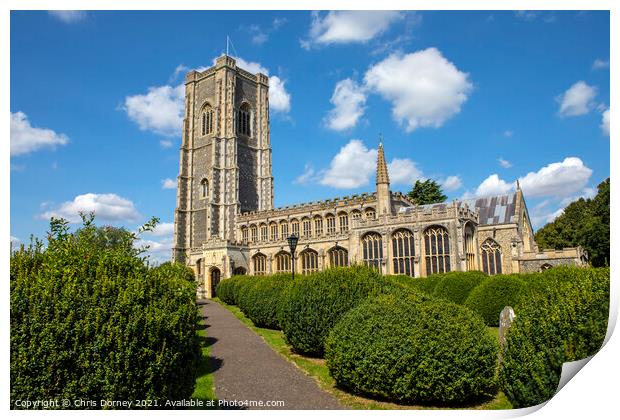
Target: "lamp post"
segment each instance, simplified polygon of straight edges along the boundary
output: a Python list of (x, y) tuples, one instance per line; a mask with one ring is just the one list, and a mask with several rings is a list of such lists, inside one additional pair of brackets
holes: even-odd
[(295, 252), (299, 237), (295, 234), (291, 234), (287, 239), (288, 244), (291, 252), (291, 260), (292, 274), (292, 278), (294, 281), (295, 269)]

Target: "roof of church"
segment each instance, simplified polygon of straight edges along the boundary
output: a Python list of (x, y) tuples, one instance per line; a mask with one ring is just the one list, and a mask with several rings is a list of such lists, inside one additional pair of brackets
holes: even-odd
[[(463, 207), (467, 207), (471, 209), (477, 209), (479, 216), (479, 225), (488, 225), (508, 223), (512, 223), (516, 221), (516, 205), (517, 193), (510, 193), (510, 194), (482, 197), (460, 200), (457, 201), (457, 205)], [(442, 211), (446, 209), (451, 203), (445, 203), (430, 204), (418, 206), (429, 212), (435, 209)], [(400, 210), (399, 212), (406, 213), (413, 211), (413, 207), (407, 207)]]

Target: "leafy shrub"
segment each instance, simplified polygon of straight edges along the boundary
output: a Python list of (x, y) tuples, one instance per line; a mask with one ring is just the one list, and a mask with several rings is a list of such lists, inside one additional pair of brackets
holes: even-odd
[(233, 277), (221, 280), (218, 284), (216, 288), (216, 293), (217, 297), (227, 304), (232, 305), (236, 304), (236, 296), (235, 298), (237, 283), (242, 276), (233, 276)]
[(282, 300), (279, 310), (280, 324), (285, 335), (287, 341), (296, 351), (316, 355), (322, 355), (324, 340), (332, 326), (338, 321), (343, 314), (369, 297), (389, 292), (393, 293), (402, 288), (384, 279), (376, 270), (363, 266), (354, 266), (345, 268), (333, 268), (297, 279), (282, 295)]
[(609, 268), (598, 269), (571, 267), (558, 267), (546, 271), (535, 278), (523, 299), (524, 304), (516, 312), (517, 317), (508, 331), (501, 370), (502, 388), (515, 408), (537, 405), (551, 398), (557, 390), (563, 363), (584, 358), (593, 354), (601, 347), (606, 333), (609, 307)]
[(501, 312), (505, 306), (510, 306), (516, 308), (519, 304), (527, 285), (520, 274), (514, 274), (512, 275), (496, 275), (490, 277), (472, 290), (466, 300), (464, 304), (482, 317), (488, 326), (499, 326), (499, 317)]
[(496, 387), (496, 373), (498, 344), (488, 332), (481, 319), (468, 309), (446, 301), (431, 301), (416, 303), (391, 296), (382, 296), (369, 302), (361, 304), (344, 315), (331, 331), (325, 343), (325, 359), (331, 374), (339, 385), (355, 392), (402, 403), (463, 403), (494, 395)]
[(128, 232), (119, 238), (123, 244), (101, 243), (101, 236), (90, 218), (79, 231), (69, 234), (66, 222), (53, 219), (48, 247), (44, 250), (40, 241), (11, 255), (10, 270), (11, 301), (10, 316), (11, 335), (10, 362), (11, 400), (31, 400), (84, 398), (93, 400), (182, 399), (190, 397), (194, 387), (200, 348), (197, 334), (198, 310), (196, 302), (196, 285), (184, 278), (164, 276), (162, 271), (149, 270), (137, 251), (129, 246), (135, 238)]
[(457, 271), (435, 275), (427, 277), (432, 281), (437, 281), (432, 294), (433, 297), (442, 298), (458, 304), (462, 304), (468, 296), (471, 291), (489, 277), (482, 272), (476, 271), (470, 271), (462, 272)]
[(254, 277), (254, 281), (246, 285), (240, 294), (238, 305), (242, 310), (253, 322), (257, 326), (275, 329), (279, 329), (280, 325), (277, 312), (278, 305), (283, 291), (291, 282), (291, 276), (287, 274), (278, 274), (273, 276), (263, 277)]
[(389, 281), (402, 286), (425, 294), (428, 296), (432, 296), (435, 288), (437, 284), (441, 277), (436, 275), (428, 277), (412, 277), (405, 275), (385, 275), (384, 278)]
[(150, 270), (152, 271), (152, 275), (157, 276), (164, 279), (168, 278), (172, 278), (183, 279), (189, 282), (193, 282), (196, 280), (194, 272), (191, 268), (184, 264), (178, 263), (166, 262)]

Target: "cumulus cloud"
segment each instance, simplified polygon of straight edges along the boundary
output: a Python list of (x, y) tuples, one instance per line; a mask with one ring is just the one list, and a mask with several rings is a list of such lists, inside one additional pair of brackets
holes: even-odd
[(459, 176), (449, 176), (446, 178), (439, 181), (441, 185), (444, 190), (450, 192), (450, 191), (454, 191), (462, 187), (462, 181)]
[(604, 135), (609, 137), (610, 135), (610, 110), (608, 109), (604, 111), (603, 110), (602, 117), (601, 128), (603, 132)]
[(578, 157), (567, 157), (561, 162), (552, 163), (542, 168), (536, 172), (530, 172), (523, 177), (519, 178), (520, 185), (525, 195), (532, 198), (537, 197), (551, 196), (558, 197), (565, 197), (583, 189), (586, 185), (592, 174), (592, 170), (586, 166)]
[(498, 157), (498, 163), (499, 163), (501, 167), (506, 168), (510, 168), (513, 166), (511, 162), (500, 157), (499, 159)]
[(138, 124), (140, 130), (151, 131), (166, 136), (180, 136), (182, 126), (184, 99), (184, 85), (181, 84), (175, 87), (167, 85), (148, 88), (147, 94), (139, 94), (125, 97), (123, 109), (131, 120)]
[(317, 179), (318, 174), (317, 173), (312, 165), (308, 164), (306, 164), (304, 168), (304, 172), (296, 178), (293, 182), (295, 184), (301, 184), (303, 185), (315, 182)]
[(597, 94), (597, 88), (589, 85), (583, 81), (579, 81), (574, 84), (563, 94), (556, 98), (560, 104), (559, 115), (566, 117), (584, 115), (590, 112), (594, 108), (595, 104), (594, 99)]
[(331, 130), (341, 131), (353, 128), (364, 113), (364, 105), (366, 101), (366, 97), (365, 88), (359, 85), (351, 79), (347, 78), (338, 82), (335, 87), (333, 94), (330, 100), (334, 107), (329, 113), (327, 119), (327, 125)]
[(291, 95), (287, 91), (285, 87), (285, 81), (281, 80), (278, 76), (271, 76), (269, 79), (269, 105), (270, 109), (277, 112), (288, 113), (290, 110)]
[(168, 237), (162, 238), (142, 238), (134, 242), (134, 246), (138, 248), (147, 248), (145, 254), (151, 263), (159, 264), (171, 260), (172, 256), (172, 250), (174, 241), (172, 235)]
[(170, 178), (167, 178), (162, 180), (162, 189), (176, 189), (177, 185), (177, 184), (174, 180)]
[(500, 178), (497, 174), (492, 174), (483, 181), (476, 189), (474, 193), (468, 191), (464, 194), (464, 198), (479, 197), (489, 196), (494, 195), (499, 195), (506, 194), (514, 190), (515, 186), (515, 183), (508, 183)]
[(423, 173), (417, 166), (415, 162), (407, 158), (394, 158), (388, 165), (388, 169), (390, 181), (393, 184), (401, 184), (411, 186), (418, 180), (424, 179)]
[(361, 140), (353, 139), (349, 143), (342, 147), (332, 160), (329, 166), (323, 175), (320, 184), (337, 188), (356, 188), (368, 184), (371, 177), (375, 170), (377, 151), (376, 149), (368, 149)]
[(428, 49), (406, 54), (395, 53), (370, 68), (365, 75), (365, 82), (367, 87), (392, 103), (392, 111), (394, 119), (405, 126), (407, 133), (421, 127), (440, 127), (450, 118), (460, 112), (461, 107), (466, 100), (473, 87), (468, 74), (461, 71), (435, 48)]
[(64, 134), (60, 134), (50, 129), (33, 127), (27, 117), (23, 112), (10, 113), (10, 156), (22, 155), (45, 148), (54, 148), (59, 145), (64, 145), (69, 142), (69, 138)]
[(85, 19), (87, 15), (86, 11), (80, 10), (52, 10), (47, 13), (54, 18), (64, 23), (69, 23), (67, 24), (75, 23), (79, 22)]
[(355, 43), (364, 43), (374, 38), (387, 30), (391, 24), (405, 17), (401, 12), (393, 11), (331, 11), (322, 15), (318, 12), (313, 12), (311, 25), (309, 33), (309, 39), (302, 42), (303, 48), (309, 48), (313, 45), (321, 45)]
[(609, 60), (605, 60), (597, 58), (598, 59), (595, 59), (592, 65), (592, 69), (595, 70), (609, 68)]
[(164, 222), (156, 225), (155, 229), (151, 232), (148, 232), (148, 234), (154, 236), (159, 237), (172, 236), (174, 231), (174, 223), (168, 222)]
[(56, 208), (47, 211), (37, 216), (42, 219), (49, 219), (52, 217), (63, 218), (73, 223), (81, 221), (79, 213), (87, 213), (94, 212), (97, 219), (104, 221), (136, 221), (140, 216), (132, 201), (112, 193), (104, 194), (89, 193), (76, 196), (74, 200), (65, 202)]
[(169, 140), (166, 140), (164, 139), (159, 141), (160, 145), (163, 149), (167, 149), (172, 147), (173, 145), (173, 141)]

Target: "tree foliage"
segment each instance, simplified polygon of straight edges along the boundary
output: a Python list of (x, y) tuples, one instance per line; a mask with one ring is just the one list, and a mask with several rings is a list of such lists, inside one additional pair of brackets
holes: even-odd
[(429, 179), (423, 181), (417, 180), (414, 185), (411, 191), (407, 194), (414, 203), (418, 205), (431, 204), (445, 202), (447, 198), (443, 193), (440, 186), (436, 181)]
[(581, 198), (567, 206), (564, 210), (563, 214), (537, 231), (535, 238), (540, 248), (553, 248), (557, 249), (582, 245), (588, 252), (591, 264), (596, 267), (609, 265), (610, 249), (610, 179), (608, 178), (598, 186), (598, 193), (594, 198), (590, 199)]

